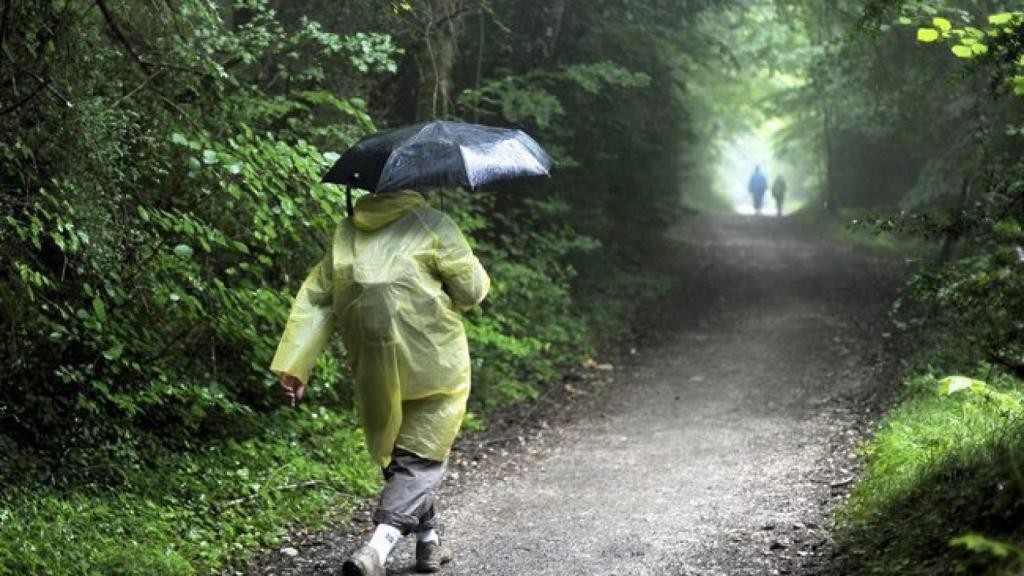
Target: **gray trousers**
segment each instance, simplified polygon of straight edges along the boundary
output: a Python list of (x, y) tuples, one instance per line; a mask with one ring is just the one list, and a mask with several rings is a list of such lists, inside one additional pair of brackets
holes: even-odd
[(436, 496), (447, 470), (447, 462), (439, 462), (426, 459), (407, 451), (396, 449), (393, 454), (391, 463), (383, 470), (386, 483), (373, 519), (376, 524), (387, 524), (399, 528), (403, 534), (437, 528), (439, 522), (436, 507)]

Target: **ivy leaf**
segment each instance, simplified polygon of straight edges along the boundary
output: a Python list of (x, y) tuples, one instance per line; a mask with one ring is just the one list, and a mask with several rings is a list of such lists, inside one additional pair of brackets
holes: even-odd
[(934, 27), (940, 30), (943, 34), (948, 34), (952, 28), (952, 23), (947, 19), (939, 17), (933, 18), (933, 23)]
[(925, 43), (930, 43), (935, 41), (939, 39), (939, 32), (932, 28), (919, 28), (917, 32), (917, 41)]

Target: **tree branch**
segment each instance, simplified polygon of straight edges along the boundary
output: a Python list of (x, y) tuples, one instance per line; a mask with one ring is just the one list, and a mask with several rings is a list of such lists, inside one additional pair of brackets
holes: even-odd
[(114, 38), (122, 44), (130, 56), (142, 70), (147, 75), (149, 75), (149, 66), (143, 61), (117, 23), (105, 0), (96, 0), (96, 6), (98, 6), (102, 13)]
[(39, 94), (44, 88), (45, 84), (41, 83), (37, 83), (37, 87), (20, 99), (8, 106), (0, 110), (0, 116), (8, 114), (14, 111), (22, 106)]
[[(30, 76), (38, 82), (40, 89), (45, 89), (49, 91), (68, 108), (72, 108), (73, 104), (68, 97), (63, 94), (58, 90), (46, 79), (31, 70), (23, 70)], [(13, 67), (18, 67), (16, 61), (5, 46), (0, 46), (4, 55), (5, 55)], [(23, 101), (22, 103), (17, 106), (23, 105)]]
[(121, 105), (125, 101), (129, 99), (137, 93), (148, 86), (150, 82), (159, 76), (165, 73), (165, 70), (158, 70), (158, 71), (146, 77), (140, 84), (117, 100), (112, 107), (115, 108)]

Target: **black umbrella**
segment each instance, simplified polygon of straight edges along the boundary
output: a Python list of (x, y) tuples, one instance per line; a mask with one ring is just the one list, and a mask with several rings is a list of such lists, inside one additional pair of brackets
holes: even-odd
[(323, 178), (324, 182), (353, 186), (371, 191), (380, 192), (411, 188), (418, 189), (429, 187), (464, 186), (475, 188), (495, 181), (528, 176), (549, 175), (552, 159), (535, 140), (520, 130), (444, 121), (434, 121), (427, 123), (383, 131), (360, 140), (341, 156)]

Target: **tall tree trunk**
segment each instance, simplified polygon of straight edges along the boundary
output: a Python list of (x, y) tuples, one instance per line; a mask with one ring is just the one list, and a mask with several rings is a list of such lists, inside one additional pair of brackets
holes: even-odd
[(544, 31), (538, 40), (538, 62), (542, 65), (550, 64), (555, 57), (557, 42), (561, 32), (562, 24), (568, 4), (568, 0), (549, 0), (540, 14), (541, 21), (539, 28)]
[[(937, 260), (938, 264), (943, 264), (947, 263), (951, 260), (956, 247), (957, 237), (954, 233), (948, 233), (943, 238)], [(958, 201), (958, 208), (962, 210), (969, 205), (973, 187), (973, 179), (969, 173), (963, 176), (962, 185)]]
[(830, 214), (835, 214), (838, 209), (838, 204), (833, 175), (833, 145), (832, 114), (827, 91), (823, 90), (821, 94), (823, 111), (823, 173), (824, 201), (826, 209)]
[(426, 0), (427, 12), (423, 42), (416, 58), (419, 78), (417, 92), (416, 121), (423, 121), (449, 116), (452, 91), (452, 72), (458, 57), (458, 40), (462, 30), (464, 0)]
[[(833, 147), (834, 137), (833, 132), (834, 118), (833, 108), (830, 101), (827, 84), (823, 81), (819, 86), (818, 92), (822, 107), (823, 169), (823, 199), (827, 213), (834, 214), (838, 211), (838, 197), (835, 187), (833, 155)], [(819, 25), (818, 30), (818, 44), (822, 47), (826, 47), (832, 40), (830, 2), (822, 2), (818, 8)]]

